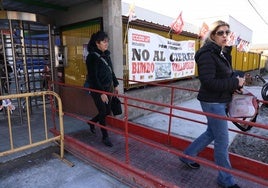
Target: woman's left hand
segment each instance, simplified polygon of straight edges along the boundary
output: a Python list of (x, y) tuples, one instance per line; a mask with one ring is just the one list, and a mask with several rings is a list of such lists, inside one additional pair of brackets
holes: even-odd
[(114, 88), (114, 93), (118, 94), (119, 92), (119, 87), (118, 86)]

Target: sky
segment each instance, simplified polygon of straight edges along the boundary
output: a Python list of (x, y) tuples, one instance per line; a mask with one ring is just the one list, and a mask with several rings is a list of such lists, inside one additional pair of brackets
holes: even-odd
[[(268, 0), (223, 0), (221, 1), (215, 0), (154, 0), (122, 0), (122, 2), (128, 3), (140, 7), (174, 18), (176, 18), (182, 10), (183, 18), (185, 22), (191, 23), (195, 25), (201, 25), (203, 21), (207, 19), (211, 20), (211, 19), (215, 18), (215, 22), (220, 16), (231, 16), (247, 27), (252, 31), (252, 44), (268, 44)], [(253, 9), (252, 4), (254, 7)]]

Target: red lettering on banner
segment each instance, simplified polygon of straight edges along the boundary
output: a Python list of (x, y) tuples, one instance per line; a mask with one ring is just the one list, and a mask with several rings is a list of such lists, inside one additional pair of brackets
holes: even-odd
[(194, 67), (194, 62), (185, 62), (183, 63), (172, 63), (172, 70), (175, 71), (180, 71), (184, 70), (193, 69)]
[(132, 41), (143, 42), (149, 43), (150, 41), (150, 36), (143, 35), (139, 34), (132, 34)]
[(154, 63), (144, 62), (132, 62), (132, 74), (143, 73), (150, 73), (154, 72)]

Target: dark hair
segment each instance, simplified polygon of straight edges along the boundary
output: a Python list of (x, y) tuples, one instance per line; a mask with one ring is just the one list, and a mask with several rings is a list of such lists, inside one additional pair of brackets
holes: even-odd
[(108, 39), (108, 37), (107, 33), (106, 33), (103, 31), (99, 31), (97, 32), (92, 34), (87, 46), (87, 48), (88, 52), (93, 51), (97, 48), (96, 43), (97, 42), (104, 41), (102, 40)]

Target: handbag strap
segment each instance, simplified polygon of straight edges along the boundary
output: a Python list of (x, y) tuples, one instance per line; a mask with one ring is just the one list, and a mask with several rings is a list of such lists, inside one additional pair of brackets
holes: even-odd
[(93, 53), (102, 60), (108, 67), (112, 74), (112, 69), (111, 68), (108, 64), (106, 60), (102, 57), (100, 56), (101, 55), (96, 52)]

